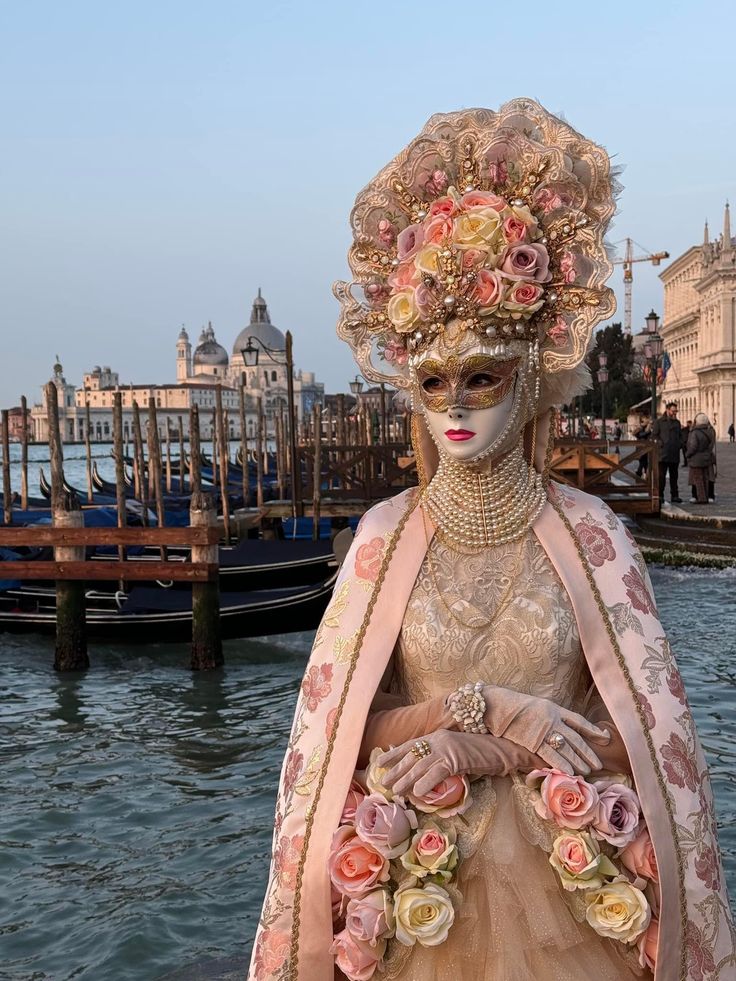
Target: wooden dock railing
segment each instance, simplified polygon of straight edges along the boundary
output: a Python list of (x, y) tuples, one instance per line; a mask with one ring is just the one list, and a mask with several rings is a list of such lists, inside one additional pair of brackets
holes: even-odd
[[(576, 487), (601, 498), (616, 512), (652, 514), (660, 511), (658, 446), (648, 441), (602, 441), (557, 439), (555, 443), (551, 464), (551, 474), (554, 480)], [(637, 476), (638, 463), (646, 457), (647, 469), (646, 476)], [(620, 455), (612, 452), (613, 446), (619, 447)]]

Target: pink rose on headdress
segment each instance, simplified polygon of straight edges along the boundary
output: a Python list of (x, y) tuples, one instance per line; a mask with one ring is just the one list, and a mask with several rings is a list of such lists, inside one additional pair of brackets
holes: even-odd
[(412, 224), (403, 229), (399, 234), (397, 238), (397, 252), (399, 260), (405, 260), (414, 256), (422, 245), (424, 238), (424, 227), (420, 224)]
[(592, 826), (595, 837), (604, 840), (617, 847), (622, 847), (630, 843), (635, 837), (639, 828), (641, 810), (638, 797), (633, 790), (613, 780), (598, 780), (594, 784), (599, 796), (598, 808)]
[(589, 825), (595, 817), (600, 797), (595, 787), (587, 783), (582, 777), (572, 776), (555, 769), (539, 769), (529, 773), (526, 779), (527, 786), (533, 786), (542, 777), (540, 788), (541, 799), (535, 804), (535, 809), (542, 819), (554, 821), (559, 827), (571, 829), (580, 829)]
[(465, 775), (452, 775), (439, 783), (425, 794), (417, 795), (412, 792), (407, 794), (409, 800), (420, 811), (434, 814), (439, 818), (449, 817), (463, 813), (471, 806), (472, 802), (469, 783)]
[(365, 788), (354, 778), (351, 782), (345, 802), (340, 820), (340, 824), (353, 823), (355, 819), (355, 814), (357, 806), (363, 801), (367, 794)]
[(424, 243), (428, 242), (436, 244), (442, 244), (443, 242), (452, 238), (454, 223), (452, 219), (445, 216), (439, 215), (434, 217), (426, 224), (424, 232)]
[(549, 271), (549, 256), (545, 246), (535, 243), (521, 243), (507, 247), (501, 257), (498, 268), (504, 275), (513, 280), (527, 280), (541, 283), (546, 282), (552, 277)]
[(386, 284), (374, 282), (367, 284), (364, 288), (364, 292), (367, 302), (372, 306), (381, 306), (387, 301), (391, 294), (390, 290)]
[(456, 203), (450, 196), (444, 196), (433, 201), (429, 209), (429, 213), (431, 217), (441, 216), (448, 217), (452, 217), (456, 210)]
[(512, 215), (505, 219), (502, 226), (504, 238), (507, 243), (511, 245), (525, 242), (527, 238), (527, 224), (515, 215)]
[(562, 206), (563, 202), (559, 194), (551, 188), (540, 188), (534, 195), (535, 206), (542, 208), (545, 214), (546, 214)]
[(497, 308), (503, 298), (504, 286), (501, 277), (495, 272), (483, 268), (478, 271), (473, 290), (473, 297), (478, 304), (480, 312), (488, 312)]
[(465, 209), (469, 209), (479, 207), (489, 207), (499, 212), (508, 206), (506, 200), (502, 197), (491, 192), (474, 190), (465, 193), (461, 199), (461, 204)]
[(483, 264), (488, 256), (488, 251), (474, 248), (468, 248), (461, 251), (462, 270), (465, 272), (472, 270)]
[(386, 245), (389, 246), (393, 245), (397, 234), (397, 228), (388, 218), (379, 219), (378, 226), (378, 236), (381, 242)]
[(395, 363), (400, 366), (406, 364), (408, 354), (404, 345), (397, 341), (387, 341), (383, 350), (383, 356), (386, 361), (390, 363)]
[(639, 876), (659, 882), (658, 870), (656, 857), (648, 829), (643, 828), (637, 837), (629, 843), (619, 856), (623, 865), (635, 876)]
[(387, 801), (383, 795), (374, 793), (363, 798), (355, 809), (355, 829), (359, 837), (386, 858), (391, 859), (397, 857), (408, 848), (412, 834), (417, 826), (417, 818), (413, 811), (405, 809), (398, 801)]
[(412, 260), (399, 264), (388, 277), (388, 283), (393, 289), (397, 291), (411, 287), (416, 287), (421, 280)]
[(355, 897), (364, 895), (378, 884), (389, 880), (389, 861), (372, 846), (364, 842), (357, 835), (354, 827), (350, 825), (342, 825), (334, 832), (328, 862), (328, 871), (332, 882), (341, 894)]
[(543, 305), (543, 290), (537, 283), (521, 281), (512, 286), (503, 301), (503, 307), (511, 313), (513, 318), (514, 314), (529, 316)]
[(570, 284), (575, 282), (577, 275), (575, 268), (575, 256), (569, 251), (565, 251), (562, 256), (560, 262), (560, 269), (565, 283)]
[(551, 327), (547, 329), (546, 334), (555, 346), (565, 346), (568, 336), (568, 326), (564, 318), (560, 316)]
[(449, 181), (447, 173), (440, 169), (435, 169), (425, 182), (425, 188), (428, 193), (440, 194), (447, 188)]

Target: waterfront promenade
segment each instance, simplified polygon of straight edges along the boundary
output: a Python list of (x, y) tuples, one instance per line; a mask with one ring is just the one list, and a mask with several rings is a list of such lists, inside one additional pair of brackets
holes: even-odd
[(682, 504), (672, 506), (669, 501), (669, 487), (666, 489), (664, 511), (670, 514), (681, 517), (683, 513), (701, 519), (710, 519), (723, 518), (736, 520), (736, 443), (725, 442), (717, 443), (717, 478), (715, 487), (716, 499), (715, 503), (703, 504), (690, 504), (690, 487), (687, 481), (687, 467), (679, 467), (679, 488)]

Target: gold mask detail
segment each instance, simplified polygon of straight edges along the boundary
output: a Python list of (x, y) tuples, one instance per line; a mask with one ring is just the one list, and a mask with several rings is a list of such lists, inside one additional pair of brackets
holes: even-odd
[(467, 409), (482, 409), (494, 407), (502, 402), (513, 387), (520, 358), (501, 360), (485, 354), (476, 354), (463, 359), (453, 355), (444, 360), (426, 359), (417, 368), (418, 393), (426, 409), (435, 412), (444, 412), (453, 407), (461, 407)]

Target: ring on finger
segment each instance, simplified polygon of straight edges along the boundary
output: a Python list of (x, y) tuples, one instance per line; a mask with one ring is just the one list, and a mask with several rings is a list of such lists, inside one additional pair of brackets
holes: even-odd
[(546, 737), (546, 742), (554, 749), (558, 751), (564, 747), (567, 741), (561, 733), (554, 731)]
[(419, 759), (429, 755), (431, 752), (431, 748), (426, 740), (422, 739), (423, 740), (416, 740), (411, 749), (412, 753)]

